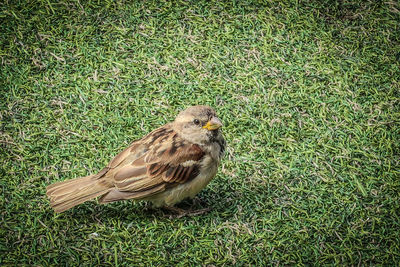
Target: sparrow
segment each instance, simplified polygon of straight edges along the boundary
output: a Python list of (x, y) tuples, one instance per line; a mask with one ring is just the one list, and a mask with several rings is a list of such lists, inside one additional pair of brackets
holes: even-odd
[(170, 207), (186, 198), (192, 198), (211, 181), (216, 174), (220, 161), (224, 154), (226, 144), (221, 131), (222, 123), (212, 108), (208, 106), (192, 106), (179, 113), (175, 120), (151, 132), (140, 139), (134, 141), (124, 150), (112, 159), (106, 167), (96, 174), (52, 184), (47, 187), (47, 195), (50, 200), (50, 204), (56, 213), (65, 211), (94, 198), (100, 197), (98, 202), (102, 204), (123, 200), (143, 200), (152, 202), (154, 207)]

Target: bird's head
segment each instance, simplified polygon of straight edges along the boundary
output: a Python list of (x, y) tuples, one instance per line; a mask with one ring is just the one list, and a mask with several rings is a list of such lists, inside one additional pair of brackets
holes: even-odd
[(186, 109), (179, 113), (174, 122), (174, 127), (181, 136), (186, 140), (193, 143), (198, 144), (206, 144), (217, 141), (218, 139), (222, 138), (220, 129), (222, 126), (222, 122), (217, 116), (215, 111), (211, 107), (207, 106), (193, 106)]

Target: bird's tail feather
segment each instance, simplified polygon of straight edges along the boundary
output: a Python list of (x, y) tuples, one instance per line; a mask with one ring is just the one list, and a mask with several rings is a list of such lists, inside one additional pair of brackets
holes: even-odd
[(98, 179), (98, 175), (92, 175), (88, 176), (65, 181), (52, 184), (47, 187), (47, 195), (50, 199), (50, 203), (55, 212), (62, 212), (91, 199), (95, 198), (104, 194), (110, 191), (111, 186), (102, 179)]

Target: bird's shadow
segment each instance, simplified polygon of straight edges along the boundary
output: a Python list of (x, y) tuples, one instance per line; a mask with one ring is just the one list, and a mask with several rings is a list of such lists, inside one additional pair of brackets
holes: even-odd
[[(66, 212), (66, 216), (74, 218), (78, 223), (90, 223), (109, 224), (108, 222), (115, 219), (128, 222), (150, 220), (154, 219), (163, 220), (171, 220), (192, 218), (197, 217), (201, 217), (205, 218), (210, 217), (214, 218), (219, 217), (219, 213), (224, 213), (224, 219), (231, 216), (236, 212), (231, 208), (227, 210), (227, 205), (222, 202), (209, 196), (198, 196), (193, 199), (186, 199), (174, 206), (189, 213), (182, 215), (168, 209), (162, 208), (154, 208), (150, 202), (140, 201), (124, 201), (112, 203), (104, 205), (100, 205), (94, 202), (90, 202), (76, 207)], [(202, 210), (208, 210), (204, 212), (196, 212)], [(230, 210), (232, 212), (226, 212)]]

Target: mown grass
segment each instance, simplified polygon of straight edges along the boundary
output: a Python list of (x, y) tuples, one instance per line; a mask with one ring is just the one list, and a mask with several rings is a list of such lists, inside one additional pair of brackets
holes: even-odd
[[(0, 265), (7, 265), (220, 265), (303, 265), (316, 264), (367, 265), (397, 265), (400, 261), (400, 171), (399, 167), (400, 111), (400, 5), (395, 1), (313, 1), (229, 2), (189, 1), (173, 2), (143, 1), (81, 1), (6, 1), (0, 5), (1, 158), (0, 177), (1, 189)], [(45, 196), (45, 185), (98, 171), (117, 153), (133, 140), (174, 118), (178, 111), (195, 104), (214, 105), (225, 124), (224, 131), (229, 147), (217, 177), (198, 197), (201, 201), (192, 208), (211, 207), (210, 213), (195, 217), (171, 218), (166, 211), (149, 209), (145, 203), (120, 202), (101, 206), (92, 201), (62, 214), (54, 214)], [(180, 206), (191, 207), (191, 201)]]

